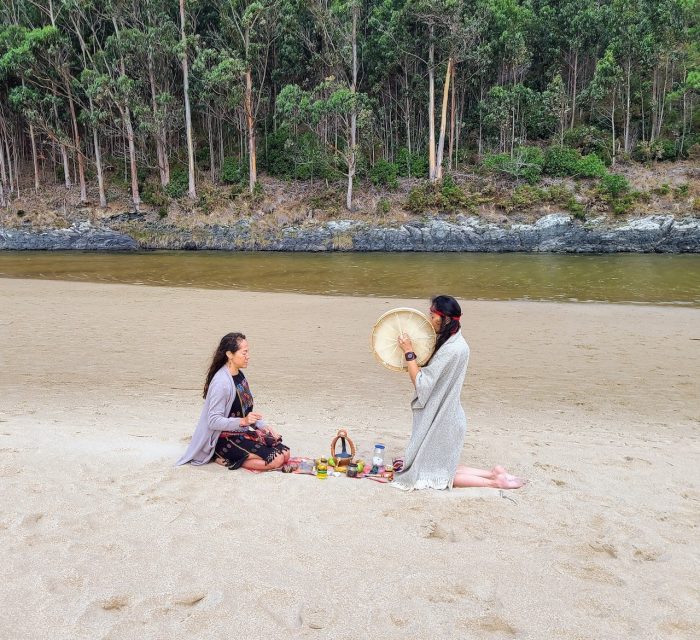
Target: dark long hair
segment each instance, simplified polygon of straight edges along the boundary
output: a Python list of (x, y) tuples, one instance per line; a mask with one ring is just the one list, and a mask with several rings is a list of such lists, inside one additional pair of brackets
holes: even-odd
[(426, 364), (428, 364), (437, 352), (451, 336), (457, 333), (461, 327), (461, 317), (462, 313), (460, 305), (455, 298), (445, 295), (435, 296), (431, 301), (431, 312), (438, 314), (441, 318), (441, 324), (437, 336), (434, 350)]
[(243, 333), (233, 332), (225, 335), (221, 340), (213, 355), (212, 361), (207, 374), (203, 391), (203, 398), (206, 398), (210, 383), (216, 373), (228, 360), (226, 353), (228, 350), (235, 354), (240, 348), (240, 343), (247, 338)]

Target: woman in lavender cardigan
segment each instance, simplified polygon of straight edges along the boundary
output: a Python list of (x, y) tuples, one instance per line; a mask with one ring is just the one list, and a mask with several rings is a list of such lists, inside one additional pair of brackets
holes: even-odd
[(263, 421), (263, 416), (253, 411), (253, 397), (242, 369), (248, 367), (249, 351), (247, 339), (242, 333), (229, 333), (222, 338), (214, 354), (205, 382), (203, 394), (205, 401), (200, 417), (188, 449), (178, 461), (178, 466), (190, 462), (195, 465), (207, 464), (212, 459), (230, 469), (241, 467), (255, 471), (265, 471), (279, 468), (288, 461), (290, 454), (289, 448), (283, 444), (281, 436)]

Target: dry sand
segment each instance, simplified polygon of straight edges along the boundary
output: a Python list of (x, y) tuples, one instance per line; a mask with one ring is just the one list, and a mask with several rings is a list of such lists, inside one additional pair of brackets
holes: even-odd
[(378, 315), (395, 305), (425, 306), (425, 302), (0, 279), (0, 567), (0, 637), (9, 639), (336, 638), (402, 638), (667, 639), (700, 637), (700, 496), (698, 427), (700, 420), (700, 310), (624, 305), (465, 302), (465, 334), (473, 353), (462, 399), (470, 421), (462, 461), (485, 468), (497, 462), (532, 480), (526, 488), (505, 495), (489, 490), (403, 493), (367, 480), (231, 472), (216, 465), (174, 468), (199, 415), (204, 371), (216, 340), (228, 330), (243, 330), (250, 338), (252, 361), (247, 373), (260, 411), (277, 426), (296, 455), (323, 455), (338, 428), (347, 428), (365, 457), (376, 440), (386, 442), (389, 455), (400, 453), (410, 434), (410, 384), (406, 376), (380, 368), (368, 349), (368, 334)]

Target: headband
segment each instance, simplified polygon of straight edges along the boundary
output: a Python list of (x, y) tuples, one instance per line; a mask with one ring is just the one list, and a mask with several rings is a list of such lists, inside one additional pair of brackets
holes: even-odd
[(449, 316), (433, 307), (431, 307), (430, 311), (435, 314), (441, 317), (448, 318), (455, 321), (459, 322), (462, 316), (461, 315), (457, 316)]

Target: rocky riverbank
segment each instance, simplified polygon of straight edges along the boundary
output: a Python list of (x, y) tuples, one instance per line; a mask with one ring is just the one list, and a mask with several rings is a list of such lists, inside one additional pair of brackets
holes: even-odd
[(428, 252), (528, 252), (595, 253), (639, 252), (700, 253), (700, 217), (678, 218), (668, 215), (653, 215), (610, 226), (603, 218), (582, 222), (565, 213), (551, 213), (530, 224), (497, 225), (474, 217), (458, 216), (450, 220), (435, 218), (389, 226), (373, 225), (363, 221), (345, 220), (284, 226), (277, 229), (266, 227), (253, 218), (242, 218), (229, 225), (202, 224), (188, 228), (153, 218), (149, 215), (121, 214), (102, 220), (98, 227), (85, 220), (64, 229), (0, 228), (0, 250), (63, 250), (118, 251), (150, 250), (297, 251), (322, 252), (326, 251), (393, 252), (409, 251)]

